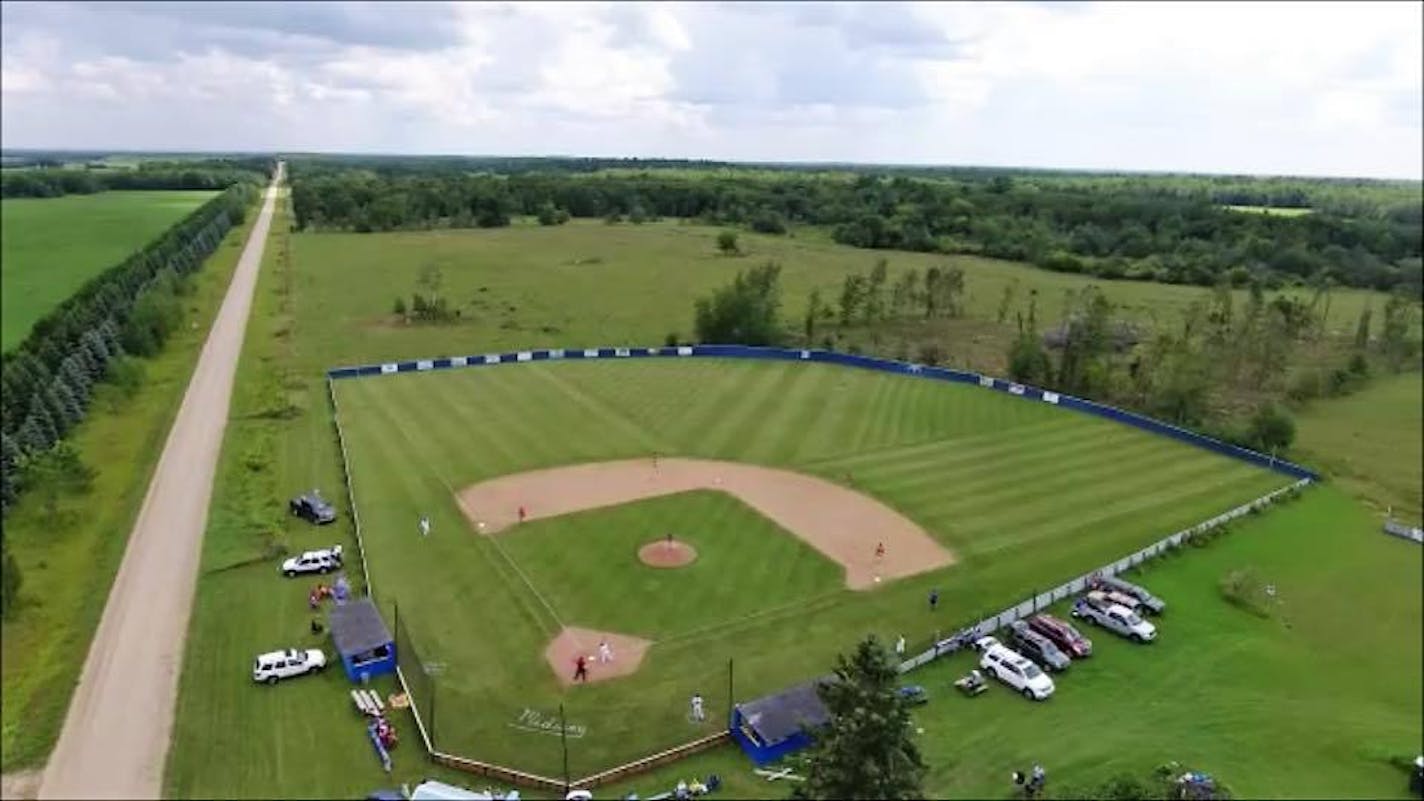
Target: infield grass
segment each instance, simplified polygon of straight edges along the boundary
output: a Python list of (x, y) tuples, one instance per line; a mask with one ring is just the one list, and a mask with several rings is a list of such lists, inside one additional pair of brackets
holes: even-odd
[(11, 198), (0, 200), (0, 299), (0, 352), (21, 343), (34, 323), (99, 273), (117, 264), (218, 193), (207, 191), (113, 191), (87, 195), (72, 195), (56, 198)]

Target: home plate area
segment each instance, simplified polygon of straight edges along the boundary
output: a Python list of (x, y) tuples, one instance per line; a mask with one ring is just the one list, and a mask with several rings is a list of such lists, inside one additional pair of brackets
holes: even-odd
[[(545, 659), (562, 685), (567, 686), (577, 683), (591, 683), (609, 680), (632, 674), (638, 670), (652, 641), (635, 636), (575, 627), (564, 627), (546, 647), (544, 653)], [(586, 678), (575, 680), (579, 656), (585, 657)], [(600, 648), (606, 643), (607, 649)]]

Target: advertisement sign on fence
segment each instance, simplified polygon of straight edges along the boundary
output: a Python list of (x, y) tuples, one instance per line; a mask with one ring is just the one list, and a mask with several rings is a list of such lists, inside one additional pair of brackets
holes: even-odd
[(383, 363), (380, 368), (382, 374), (391, 374), (396, 373), (398, 369), (398, 365), (394, 363)]

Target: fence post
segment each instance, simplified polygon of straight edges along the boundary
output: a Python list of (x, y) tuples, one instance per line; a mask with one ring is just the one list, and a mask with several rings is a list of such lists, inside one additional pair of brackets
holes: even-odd
[(570, 789), (567, 741), (567, 729), (564, 704), (561, 702), (559, 707), (561, 728), (560, 732), (561, 738), (563, 768), (564, 790), (566, 796)]
[(727, 719), (729, 728), (733, 717), (734, 705), (734, 663), (732, 658), (728, 659), (728, 704)]

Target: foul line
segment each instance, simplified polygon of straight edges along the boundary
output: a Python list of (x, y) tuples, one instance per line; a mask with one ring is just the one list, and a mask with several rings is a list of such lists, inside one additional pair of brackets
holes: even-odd
[[(487, 539), (510, 566), (552, 617), (560, 629), (553, 631), (549, 631), (544, 620), (538, 615), (533, 616), (547, 635), (557, 635), (559, 631), (567, 627), (562, 618), (550, 603), (493, 537), (485, 537), (476, 533), (482, 539)], [(437, 478), (455, 500), (467, 520), (475, 519), (459, 495), (441, 471), (433, 470)], [(391, 417), (402, 436), (406, 439), (408, 444), (413, 442), (398, 417)]]

